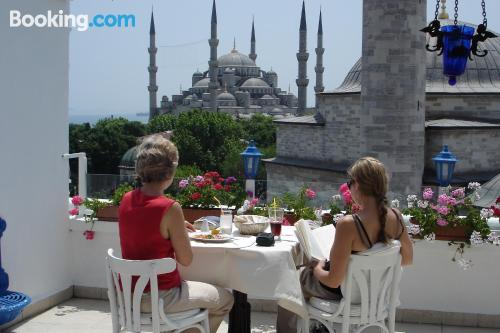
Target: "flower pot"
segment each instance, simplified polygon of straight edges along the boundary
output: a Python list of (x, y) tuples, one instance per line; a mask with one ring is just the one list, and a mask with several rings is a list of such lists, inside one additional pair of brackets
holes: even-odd
[(119, 206), (112, 205), (99, 209), (97, 212), (96, 216), (98, 220), (102, 221), (106, 221), (117, 222), (118, 220)]
[[(435, 240), (454, 241), (467, 241), (468, 237), (467, 236), (467, 228), (464, 226), (436, 226), (435, 233)], [(415, 224), (419, 224), (415, 218), (411, 217), (410, 219), (410, 223)]]
[(220, 216), (221, 214), (221, 209), (217, 208), (206, 208), (208, 209), (200, 208), (183, 208), (184, 217), (186, 221), (192, 223), (198, 219), (205, 216)]

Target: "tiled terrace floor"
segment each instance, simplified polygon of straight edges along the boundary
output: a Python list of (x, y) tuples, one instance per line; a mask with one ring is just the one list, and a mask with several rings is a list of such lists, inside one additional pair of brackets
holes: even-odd
[[(112, 332), (111, 318), (110, 316), (108, 302), (101, 300), (96, 300), (73, 298), (39, 315), (6, 330), (5, 333), (108, 333)], [(498, 329), (487, 329), (464, 327), (432, 325), (425, 325), (401, 323), (396, 323), (396, 332), (418, 333), (498, 333)], [(275, 324), (276, 314), (267, 312), (252, 312), (252, 333), (275, 332)], [(225, 321), (218, 330), (218, 333), (227, 332), (227, 321)], [(367, 333), (379, 332), (378, 328), (363, 331)]]

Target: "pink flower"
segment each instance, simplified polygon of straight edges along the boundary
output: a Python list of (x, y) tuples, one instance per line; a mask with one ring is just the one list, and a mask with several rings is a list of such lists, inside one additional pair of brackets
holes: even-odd
[(69, 213), (70, 215), (75, 216), (79, 214), (79, 210), (78, 208), (74, 208), (70, 210)]
[(449, 211), (449, 208), (445, 206), (438, 206), (437, 208), (437, 212), (440, 214), (445, 216), (448, 215)]
[(438, 201), (439, 205), (444, 206), (448, 204), (448, 196), (445, 194), (443, 194), (438, 197)]
[(448, 225), (448, 222), (446, 220), (442, 219), (438, 219), (437, 222), (437, 223), (439, 226), (443, 226), (443, 227)]
[(349, 190), (342, 193), (343, 199), (346, 205), (350, 205), (352, 202), (352, 198), (351, 193)]
[(230, 184), (235, 182), (238, 180), (234, 177), (232, 176), (228, 176), (230, 177), (227, 177), (225, 181), (227, 183), (225, 184)]
[(354, 203), (352, 206), (351, 211), (352, 214), (354, 214), (360, 211), (361, 210), (361, 206), (357, 204)]
[(253, 207), (254, 207), (258, 204), (259, 200), (258, 198), (253, 198), (250, 202), (250, 206)]
[(458, 198), (463, 198), (465, 195), (465, 188), (460, 188), (453, 190), (451, 193), (453, 197)]
[(183, 180), (179, 181), (179, 185), (178, 183), (179, 188), (184, 189), (189, 183), (190, 182), (186, 179), (181, 179)]
[(78, 206), (81, 205), (84, 201), (84, 200), (81, 196), (77, 195), (72, 197), (71, 201), (74, 206)]
[(201, 175), (197, 176), (196, 175), (195, 182), (202, 182), (204, 180), (203, 176), (199, 176)]
[(306, 189), (305, 193), (308, 198), (310, 199), (314, 199), (316, 197), (316, 193), (311, 189), (307, 188), (309, 189)]
[(94, 237), (95, 231), (90, 230), (86, 230), (83, 234), (87, 240), (91, 240), (95, 238)]
[(285, 226), (290, 226), (290, 223), (286, 217), (284, 217), (282, 221), (282, 225)]
[(497, 204), (499, 204), (500, 202), (500, 196), (498, 197), (497, 198), (495, 202)]
[(423, 192), (423, 198), (424, 200), (428, 200), (432, 199), (434, 193), (433, 192), (431, 188), (425, 188)]
[(456, 206), (458, 203), (458, 202), (455, 198), (451, 197), (448, 197), (448, 201), (447, 204), (452, 206)]
[(348, 187), (347, 183), (343, 183), (339, 188), (339, 192), (342, 194), (343, 194), (347, 191), (349, 191), (349, 187)]

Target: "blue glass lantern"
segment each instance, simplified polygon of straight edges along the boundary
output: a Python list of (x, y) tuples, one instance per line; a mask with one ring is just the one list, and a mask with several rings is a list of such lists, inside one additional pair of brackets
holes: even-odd
[(258, 171), (259, 164), (262, 154), (255, 145), (254, 140), (251, 140), (248, 145), (244, 152), (240, 154), (243, 157), (245, 177), (248, 179), (255, 179)]
[(474, 28), (463, 25), (448, 25), (442, 27), (441, 30), (443, 33), (443, 74), (449, 77), (448, 83), (451, 85), (455, 85), (457, 81), (456, 77), (462, 75), (465, 71), (471, 48), (472, 39), (474, 34)]
[(452, 179), (455, 165), (458, 160), (455, 157), (448, 149), (448, 145), (444, 145), (443, 150), (432, 159), (434, 161), (436, 169), (436, 173), (437, 181), (441, 187), (445, 187), (449, 185)]

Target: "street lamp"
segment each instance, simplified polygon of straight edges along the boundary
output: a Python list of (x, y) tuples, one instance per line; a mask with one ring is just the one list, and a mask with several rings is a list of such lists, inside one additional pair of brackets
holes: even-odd
[(455, 157), (448, 149), (448, 145), (444, 145), (442, 151), (435, 156), (432, 160), (434, 161), (436, 168), (436, 173), (437, 181), (441, 187), (445, 187), (449, 185), (452, 179), (453, 174), (455, 165), (458, 160)]
[(255, 144), (254, 140), (251, 140), (245, 150), (245, 151), (240, 154), (243, 158), (244, 168), (244, 172), (246, 179), (246, 186), (245, 186), (247, 193), (250, 192), (252, 193), (252, 199), (255, 195), (255, 179), (257, 175), (260, 160), (263, 154), (259, 151)]

